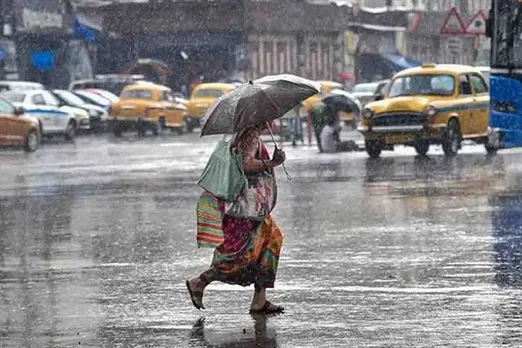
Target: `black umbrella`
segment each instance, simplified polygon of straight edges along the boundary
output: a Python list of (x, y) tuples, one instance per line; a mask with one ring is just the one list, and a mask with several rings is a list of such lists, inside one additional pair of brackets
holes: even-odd
[(216, 134), (234, 134), (250, 127), (256, 126), (279, 118), (308, 98), (319, 93), (319, 85), (309, 80), (292, 75), (276, 75), (265, 77), (242, 85), (220, 98), (208, 109), (203, 121), (201, 136)]
[(360, 104), (356, 98), (347, 92), (336, 90), (334, 92), (322, 98), (322, 102), (328, 105), (336, 112), (340, 111), (349, 112), (362, 112)]

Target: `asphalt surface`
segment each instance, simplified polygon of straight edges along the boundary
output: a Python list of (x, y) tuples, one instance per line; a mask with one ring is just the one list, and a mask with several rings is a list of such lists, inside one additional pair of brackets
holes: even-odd
[(267, 318), (249, 316), (248, 309), (253, 289), (213, 283), (205, 295), (206, 311), (201, 312), (192, 307), (183, 281), (205, 269), (211, 259), (212, 249), (197, 249), (195, 242), (195, 205), (200, 191), (195, 183), (217, 138), (199, 139), (195, 134), (179, 136), (166, 134), (157, 138), (90, 136), (77, 139), (74, 144), (49, 143), (31, 155), (15, 150), (0, 150), (0, 347), (371, 347), (522, 347), (522, 150), (505, 151), (494, 157), (487, 157), (482, 147), (468, 145), (455, 159), (445, 159), (440, 148), (433, 148), (428, 158), (416, 158), (413, 150), (400, 148), (378, 160), (369, 160), (364, 152), (321, 155), (311, 146), (285, 147), (293, 180), (288, 182), (279, 170), (280, 196), (275, 216), (283, 231), (284, 241), (276, 288), (268, 293), (273, 302), (286, 306), (286, 314)]

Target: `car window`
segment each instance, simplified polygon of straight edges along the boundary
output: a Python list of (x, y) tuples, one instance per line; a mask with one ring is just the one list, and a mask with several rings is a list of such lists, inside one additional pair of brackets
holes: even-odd
[(171, 92), (167, 91), (163, 91), (161, 94), (161, 100), (163, 101), (174, 102), (174, 98)]
[(41, 95), (44, 97), (45, 103), (47, 105), (58, 107), (60, 104), (59, 100), (55, 97), (49, 92), (45, 92)]
[(465, 74), (464, 74), (459, 77), (459, 93), (462, 95), (472, 95), (472, 91), (468, 76)]
[(455, 83), (453, 77), (449, 75), (444, 75), (429, 74), (425, 75), (420, 75), (402, 76), (397, 78), (390, 84), (389, 91), (389, 97), (391, 98), (403, 96), (428, 95), (445, 96), (450, 96), (453, 94), (455, 87)]
[(481, 76), (477, 74), (473, 74), (472, 76), (471, 74), (471, 83), (476, 94), (480, 94), (489, 92), (488, 91), (488, 87), (486, 83)]
[(355, 86), (354, 89), (354, 93), (361, 93), (359, 94), (365, 93), (369, 93), (367, 94), (373, 93), (375, 92), (377, 85), (373, 83), (371, 84), (360, 84)]
[(0, 113), (5, 114), (14, 114), (14, 107), (9, 103), (6, 100), (0, 99)]
[(2, 96), (8, 100), (14, 103), (23, 103), (25, 99), (25, 94), (16, 92), (2, 92)]
[(45, 105), (45, 100), (41, 94), (36, 94), (32, 96), (31, 100), (33, 104), (38, 105)]
[(133, 90), (127, 90), (122, 92), (121, 97), (123, 99), (144, 99), (148, 100), (152, 99), (152, 92), (149, 90), (139, 90), (135, 89)]

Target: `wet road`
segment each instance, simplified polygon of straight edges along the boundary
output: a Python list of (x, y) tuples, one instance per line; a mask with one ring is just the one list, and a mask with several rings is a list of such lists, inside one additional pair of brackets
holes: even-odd
[(312, 147), (287, 148), (288, 168), (295, 179), (289, 183), (279, 171), (280, 199), (275, 214), (285, 236), (276, 289), (269, 293), (273, 301), (287, 306), (286, 314), (266, 319), (249, 316), (248, 309), (252, 289), (212, 283), (205, 296), (206, 312), (192, 308), (183, 281), (203, 270), (211, 260), (211, 249), (196, 249), (194, 208), (200, 190), (194, 185), (216, 140), (189, 135), (139, 139), (128, 137), (117, 141), (109, 137), (79, 138), (75, 144), (49, 144), (32, 155), (16, 151), (0, 151), (0, 347), (10, 347), (238, 347), (521, 347), (522, 339), (522, 151), (508, 151), (489, 159), (481, 147), (468, 147), (454, 160), (445, 160), (436, 147), (428, 159), (415, 158), (413, 150), (401, 149), (374, 162), (363, 153), (318, 156)]

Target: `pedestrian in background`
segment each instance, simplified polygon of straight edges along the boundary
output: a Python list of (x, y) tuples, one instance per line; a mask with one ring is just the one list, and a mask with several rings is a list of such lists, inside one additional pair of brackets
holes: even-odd
[(331, 117), (333, 117), (333, 112), (330, 106), (321, 101), (312, 106), (309, 112), (309, 116), (315, 135), (319, 152), (323, 152), (321, 141), (321, 133), (323, 128), (326, 124), (327, 120)]
[(298, 141), (299, 141), (304, 144), (304, 137), (303, 126), (301, 117), (300, 112), (302, 105), (300, 104), (293, 109), (292, 126), (292, 146), (296, 146)]

